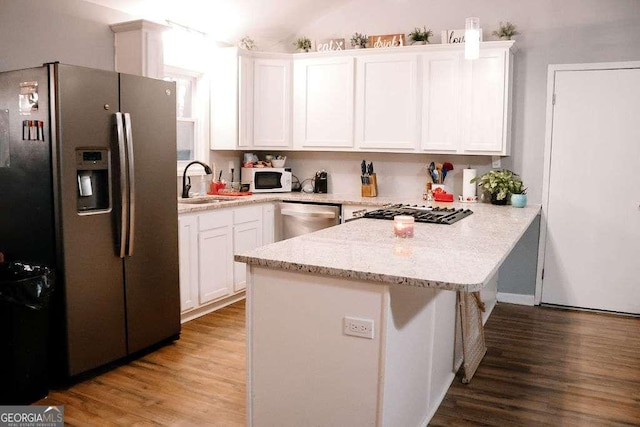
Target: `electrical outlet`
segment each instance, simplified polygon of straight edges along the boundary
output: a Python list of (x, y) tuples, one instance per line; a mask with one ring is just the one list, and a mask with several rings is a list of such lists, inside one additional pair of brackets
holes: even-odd
[(492, 162), (492, 168), (501, 168), (501, 157), (499, 156), (491, 156)]
[(344, 331), (345, 335), (348, 335), (372, 339), (374, 338), (374, 321), (371, 319), (363, 319), (348, 317), (344, 317)]

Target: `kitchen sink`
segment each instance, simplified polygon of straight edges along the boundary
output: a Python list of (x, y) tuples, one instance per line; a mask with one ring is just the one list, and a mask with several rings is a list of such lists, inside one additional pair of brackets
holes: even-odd
[(196, 198), (186, 198), (188, 199), (179, 198), (178, 201), (179, 204), (211, 204), (218, 203), (224, 201), (228, 201), (229, 199), (228, 198), (210, 197), (198, 197)]

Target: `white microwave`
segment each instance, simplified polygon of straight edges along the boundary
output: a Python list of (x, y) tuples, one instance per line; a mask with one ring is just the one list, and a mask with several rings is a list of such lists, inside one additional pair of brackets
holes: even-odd
[(291, 171), (284, 168), (243, 168), (241, 170), (241, 180), (242, 184), (249, 184), (249, 191), (256, 193), (281, 192), (291, 192), (292, 175)]

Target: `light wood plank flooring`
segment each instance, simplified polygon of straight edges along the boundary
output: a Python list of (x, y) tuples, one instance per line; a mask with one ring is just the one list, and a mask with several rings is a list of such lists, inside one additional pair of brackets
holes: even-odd
[[(601, 314), (499, 304), (486, 325), (487, 354), (470, 385), (462, 385), (457, 377), (430, 425), (557, 426), (640, 425), (640, 319)], [(185, 324), (179, 341), (133, 362), (63, 390), (53, 391), (40, 404), (65, 405), (65, 420), (70, 425), (198, 425), (245, 426), (245, 348), (244, 301), (239, 303)]]

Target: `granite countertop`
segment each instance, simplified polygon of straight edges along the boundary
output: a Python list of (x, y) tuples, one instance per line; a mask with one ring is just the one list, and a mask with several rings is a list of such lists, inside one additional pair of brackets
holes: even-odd
[[(305, 235), (268, 245), (234, 255), (237, 261), (269, 268), (335, 276), (359, 280), (470, 292), (481, 290), (497, 270), (540, 211), (540, 205), (517, 208), (480, 203), (472, 204), (449, 203), (443, 204), (433, 203), (441, 206), (471, 208), (473, 214), (451, 225), (415, 223), (414, 238), (401, 239), (394, 236), (392, 221), (372, 219), (361, 219)], [(371, 199), (355, 197), (351, 199), (343, 199), (341, 203), (366, 204), (380, 204), (397, 201), (393, 199)], [(326, 196), (325, 201), (338, 202), (342, 196)], [(404, 198), (404, 203), (418, 203)]]
[[(199, 212), (216, 209), (260, 203), (284, 201), (326, 203), (357, 205), (382, 206), (389, 204), (405, 203), (423, 205), (427, 203), (420, 197), (397, 196), (393, 197), (363, 197), (359, 195), (349, 194), (322, 194), (293, 192), (291, 193), (270, 193), (256, 194), (249, 196), (197, 196), (187, 199), (189, 203), (184, 203), (184, 199), (178, 199), (178, 213), (181, 214), (193, 212)], [(444, 204), (432, 203), (436, 206), (451, 207), (452, 203), (442, 203)], [(469, 207), (470, 204), (460, 204), (460, 206)]]

